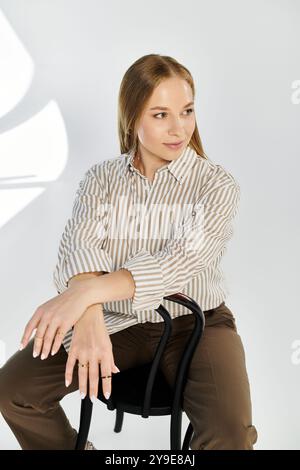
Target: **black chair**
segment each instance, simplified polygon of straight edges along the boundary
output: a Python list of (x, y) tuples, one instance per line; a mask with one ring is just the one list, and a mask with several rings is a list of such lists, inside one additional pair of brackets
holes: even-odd
[[(183, 391), (186, 383), (189, 366), (195, 349), (202, 335), (205, 324), (205, 317), (200, 307), (193, 299), (182, 293), (177, 293), (172, 295), (164, 297), (164, 299), (180, 304), (192, 311), (195, 319), (193, 331), (187, 340), (184, 351), (177, 369), (174, 388), (170, 388), (164, 376), (158, 367), (167, 342), (172, 332), (172, 320), (167, 310), (161, 305), (156, 310), (164, 319), (165, 324), (163, 333), (152, 362), (144, 365), (128, 369), (112, 375), (112, 392), (108, 400), (103, 396), (101, 379), (99, 385), (98, 399), (105, 403), (110, 411), (116, 409), (115, 432), (120, 432), (122, 428), (124, 412), (140, 415), (145, 418), (152, 416), (171, 415), (170, 426), (170, 450), (189, 450), (189, 446), (193, 433), (193, 426), (189, 422), (181, 448), (181, 440), (182, 414)], [(91, 420), (93, 404), (89, 397), (89, 391), (81, 404), (80, 423), (75, 450), (84, 450), (87, 441)]]

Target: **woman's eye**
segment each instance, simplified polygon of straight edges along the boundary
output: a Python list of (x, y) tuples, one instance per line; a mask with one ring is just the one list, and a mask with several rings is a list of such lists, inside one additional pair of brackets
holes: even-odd
[[(160, 115), (163, 115), (168, 114), (166, 112), (163, 112), (159, 113), (153, 116), (156, 117)], [(190, 108), (185, 111), (188, 111), (188, 115), (192, 113), (193, 113), (194, 109), (193, 111), (193, 108)]]

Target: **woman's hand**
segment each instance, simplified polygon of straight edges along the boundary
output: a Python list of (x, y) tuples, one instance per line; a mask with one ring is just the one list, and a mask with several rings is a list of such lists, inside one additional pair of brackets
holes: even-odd
[(52, 298), (37, 308), (34, 314), (27, 324), (25, 328), (21, 342), (21, 349), (26, 346), (31, 336), (34, 329), (36, 329), (33, 352), (34, 357), (38, 356), (42, 350), (41, 360), (47, 358), (52, 347), (52, 355), (58, 351), (62, 343), (63, 338), (68, 331), (79, 319), (90, 305), (88, 285), (89, 281), (87, 278), (83, 280), (78, 280), (62, 293)]
[[(99, 304), (90, 306), (74, 327), (72, 339), (67, 361), (65, 374), (66, 386), (69, 386), (72, 381), (74, 366), (78, 360), (78, 368), (79, 390), (82, 399), (87, 393), (87, 384), (89, 380), (89, 393), (90, 399), (94, 402), (98, 395), (99, 371), (99, 364), (100, 362), (103, 394), (108, 399), (111, 393), (111, 377), (112, 373), (120, 372), (115, 364), (112, 349), (112, 344), (104, 320), (102, 305)], [(88, 364), (82, 368), (81, 364)]]

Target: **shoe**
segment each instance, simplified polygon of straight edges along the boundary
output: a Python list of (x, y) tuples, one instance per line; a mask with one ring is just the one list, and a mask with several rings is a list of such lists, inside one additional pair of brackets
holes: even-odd
[(97, 450), (94, 446), (92, 442), (88, 441), (87, 442), (84, 450)]

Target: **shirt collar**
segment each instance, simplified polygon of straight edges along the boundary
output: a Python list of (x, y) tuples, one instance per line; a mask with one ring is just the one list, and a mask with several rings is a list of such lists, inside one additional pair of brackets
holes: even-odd
[[(185, 147), (185, 148), (177, 159), (172, 161), (167, 165), (155, 171), (158, 172), (170, 172), (181, 185), (195, 163), (196, 159), (199, 159), (195, 150), (189, 146)], [(122, 164), (120, 170), (120, 175), (123, 177), (127, 176), (129, 172), (134, 172), (140, 175), (139, 171), (133, 166), (132, 162), (134, 155), (134, 151), (130, 151), (124, 154)]]

